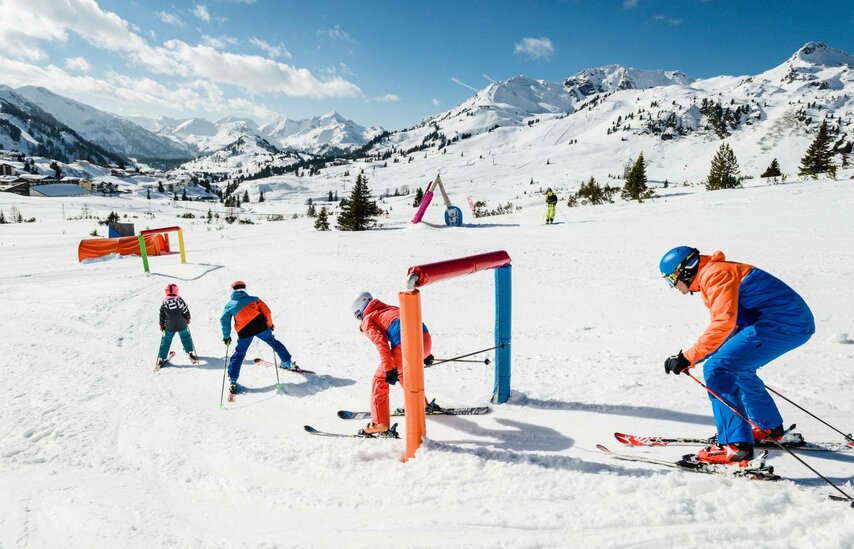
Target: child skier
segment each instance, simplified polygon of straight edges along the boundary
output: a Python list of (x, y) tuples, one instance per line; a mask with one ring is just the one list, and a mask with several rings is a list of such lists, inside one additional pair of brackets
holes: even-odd
[(244, 358), (250, 344), (256, 336), (272, 347), (281, 360), (280, 368), (291, 369), (291, 355), (283, 343), (275, 339), (272, 332), (274, 328), (271, 313), (266, 304), (257, 297), (248, 295), (245, 289), (247, 285), (242, 281), (234, 281), (231, 286), (233, 291), (230, 300), (225, 306), (221, 318), (223, 341), (228, 346), (231, 342), (231, 322), (233, 318), (238, 338), (236, 347), (228, 366), (228, 376), (230, 381), (229, 390), (230, 395), (234, 395), (237, 390), (237, 381)]
[(783, 420), (773, 400), (756, 374), (757, 370), (783, 354), (805, 343), (815, 331), (813, 315), (804, 300), (786, 284), (766, 272), (747, 264), (726, 261), (723, 252), (717, 251), (710, 256), (702, 255), (695, 248), (680, 246), (666, 253), (660, 261), (660, 271), (669, 284), (683, 294), (701, 292), (704, 303), (710, 309), (711, 323), (693, 347), (667, 359), (664, 365), (666, 373), (679, 374), (705, 360), (704, 375), (707, 386), (763, 430), (757, 430), (713, 396), (709, 395), (717, 428), (717, 444), (703, 449), (696, 456), (697, 461), (747, 467), (754, 454), (754, 441), (770, 437), (780, 440), (784, 433)]
[(552, 224), (554, 220), (556, 207), (558, 200), (557, 196), (550, 187), (547, 191), (545, 200), (547, 204), (546, 223), (548, 224)]
[[(360, 329), (374, 344), (379, 353), (381, 362), (374, 374), (371, 395), (371, 421), (362, 431), (367, 434), (383, 433), (389, 431), (390, 425), (389, 394), (389, 384), (396, 384), (399, 380), (403, 387), (400, 312), (398, 307), (388, 305), (373, 297), (368, 291), (359, 294), (353, 302), (352, 310), (356, 319), (360, 321)], [(430, 356), (432, 340), (426, 326), (423, 326), (423, 351), (425, 360)]]
[(159, 313), (159, 323), (162, 335), (158, 359), (158, 367), (163, 365), (168, 355), (175, 333), (179, 334), (183, 348), (193, 363), (197, 363), (198, 359), (195, 353), (192, 338), (188, 327), (191, 317), (188, 307), (184, 301), (178, 294), (178, 287), (174, 284), (168, 284), (165, 289), (166, 297), (161, 305)]

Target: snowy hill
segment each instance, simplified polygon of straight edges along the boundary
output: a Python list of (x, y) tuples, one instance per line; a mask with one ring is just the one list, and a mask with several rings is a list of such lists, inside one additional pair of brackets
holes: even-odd
[(173, 160), (191, 158), (195, 152), (189, 148), (154, 134), (136, 124), (118, 116), (58, 95), (42, 87), (25, 86), (15, 90), (18, 94), (35, 104), (75, 131), (88, 140), (101, 146), (107, 150), (113, 151), (124, 156), (150, 160)]

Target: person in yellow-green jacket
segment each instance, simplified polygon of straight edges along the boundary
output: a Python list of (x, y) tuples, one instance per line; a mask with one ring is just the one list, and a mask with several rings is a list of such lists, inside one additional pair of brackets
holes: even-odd
[(547, 191), (545, 200), (547, 205), (546, 218), (546, 224), (552, 224), (554, 221), (556, 206), (558, 200), (557, 196), (550, 187)]

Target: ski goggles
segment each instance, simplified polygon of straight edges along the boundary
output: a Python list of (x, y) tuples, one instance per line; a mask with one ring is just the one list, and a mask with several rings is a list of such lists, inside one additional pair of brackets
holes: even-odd
[(663, 277), (671, 287), (674, 287), (679, 280), (686, 268), (693, 268), (699, 261), (699, 251), (695, 249), (690, 252), (670, 274), (663, 275)]

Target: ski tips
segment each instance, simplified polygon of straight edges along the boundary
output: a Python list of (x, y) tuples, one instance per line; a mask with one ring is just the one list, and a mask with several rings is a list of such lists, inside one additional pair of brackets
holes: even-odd
[(611, 454), (612, 453), (608, 448), (601, 444), (597, 444), (596, 447), (599, 450), (607, 454)]
[(338, 417), (342, 419), (350, 419), (354, 416), (353, 412), (348, 411), (344, 410), (341, 410), (337, 412)]
[(309, 433), (318, 433), (318, 431), (314, 428), (308, 425), (304, 425), (304, 430)]

